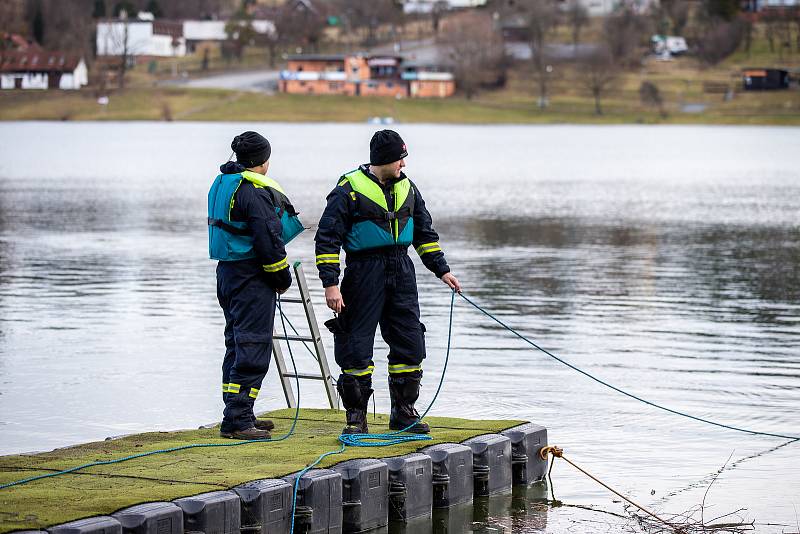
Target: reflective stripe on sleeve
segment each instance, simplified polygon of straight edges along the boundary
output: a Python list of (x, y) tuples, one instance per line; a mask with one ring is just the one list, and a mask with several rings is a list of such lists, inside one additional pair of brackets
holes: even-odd
[(275, 263), (267, 265), (262, 266), (264, 271), (269, 273), (276, 272), (288, 267), (288, 263), (286, 258), (285, 258)]
[(426, 253), (430, 253), (440, 251), (442, 250), (438, 242), (429, 243), (423, 244), (416, 248), (417, 253), (421, 256)]
[(256, 399), (260, 390), (256, 388), (251, 387), (250, 389), (249, 396), (251, 398)]
[(316, 265), (325, 264), (340, 264), (339, 255), (338, 253), (336, 254), (320, 254), (316, 255)]

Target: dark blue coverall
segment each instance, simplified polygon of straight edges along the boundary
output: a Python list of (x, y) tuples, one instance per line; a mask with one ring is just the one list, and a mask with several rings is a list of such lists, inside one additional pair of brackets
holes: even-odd
[[(424, 326), (421, 322), (414, 265), (407, 253), (407, 246), (389, 246), (346, 255), (346, 267), (340, 288), (345, 307), (334, 324), (335, 360), (345, 374), (356, 376), (371, 376), (373, 365), (373, 345), (376, 328), (380, 325), (382, 337), (390, 347), (388, 358), (391, 374), (398, 374), (419, 368), (425, 356)], [(337, 185), (330, 194), (315, 237), (317, 257), (338, 254), (352, 226), (357, 209), (357, 203), (346, 185)], [(431, 216), (417, 187), (412, 183), (415, 200), (413, 214), (414, 229), (412, 245), (419, 250), (423, 245), (438, 242), (439, 236), (433, 228)], [(428, 252), (420, 251), (423, 264), (439, 278), (450, 271), (443, 252), (437, 246), (435, 251)], [(339, 284), (340, 266), (338, 261), (317, 261), (319, 273), (324, 288)], [(394, 205), (389, 198), (392, 183), (381, 186), (387, 198), (387, 205)], [(380, 186), (380, 181), (369, 172), (369, 165), (361, 165), (362, 171)]]
[[(288, 267), (269, 273), (265, 266), (278, 264), (286, 259), (284, 244), (281, 238), (281, 224), (269, 193), (244, 179), (235, 195), (231, 215), (232, 220), (246, 222), (253, 235), (255, 258), (237, 261), (219, 261), (217, 268), (217, 296), (225, 317), (225, 355), (222, 366), (223, 382), (224, 417), (220, 429), (223, 434), (253, 428), (255, 419), (253, 407), (263, 380), (268, 370), (271, 357), (272, 339), (276, 302), (276, 290), (283, 291), (291, 285), (291, 275)], [(236, 163), (229, 162), (221, 167), (221, 173), (237, 173), (244, 169)]]

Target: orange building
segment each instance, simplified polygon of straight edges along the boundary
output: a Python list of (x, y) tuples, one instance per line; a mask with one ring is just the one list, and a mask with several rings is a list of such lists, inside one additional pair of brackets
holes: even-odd
[(415, 70), (403, 71), (403, 57), (390, 55), (371, 56), (359, 55), (297, 55), (289, 57), (287, 69), (281, 72), (279, 90), (286, 93), (297, 94), (342, 94), (350, 96), (438, 97), (450, 96), (456, 91), (452, 74), (444, 72), (430, 72)]

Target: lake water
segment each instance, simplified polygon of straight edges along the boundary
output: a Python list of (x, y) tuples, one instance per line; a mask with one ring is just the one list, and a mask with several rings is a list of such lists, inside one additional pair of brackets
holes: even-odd
[[(397, 125), (409, 147), (408, 174), (417, 183), (429, 207), (449, 261), (468, 296), (552, 352), (629, 392), (693, 415), (764, 432), (800, 435), (800, 128), (641, 126), (461, 126)], [(219, 389), (223, 319), (215, 297), (214, 263), (207, 259), (205, 212), (207, 190), (236, 133), (256, 128), (273, 142), (271, 176), (283, 184), (307, 224), (315, 224), (337, 177), (367, 159), (372, 126), (315, 124), (1, 123), (0, 140), (0, 454), (46, 449), (133, 432), (194, 427), (220, 418)], [(599, 385), (518, 341), (458, 298), (453, 329), (453, 352), (443, 391), (431, 414), (480, 418), (522, 418), (547, 426), (550, 442), (562, 446), (569, 458), (622, 492), (668, 516), (699, 507), (714, 476), (719, 474), (705, 499), (705, 520), (738, 511), (730, 520), (756, 521), (757, 532), (800, 532), (800, 442), (723, 430), (653, 409)], [(560, 460), (553, 471), (553, 493), (565, 506), (553, 506), (542, 490), (484, 506), (461, 530), (480, 532), (640, 532), (617, 498)], [(448, 290), (416, 261), (428, 347), (421, 407), (431, 398), (442, 367), (447, 333)], [(307, 232), (289, 246), (290, 258), (304, 261), (321, 321), (329, 317), (313, 265), (313, 232)], [(378, 411), (388, 410), (385, 346), (379, 342), (375, 383)], [(260, 411), (284, 406), (273, 368), (256, 406)], [(326, 405), (319, 383), (306, 383), (302, 393), (305, 406)], [(332, 366), (332, 340), (324, 334)], [(299, 325), (301, 313), (288, 314)]]

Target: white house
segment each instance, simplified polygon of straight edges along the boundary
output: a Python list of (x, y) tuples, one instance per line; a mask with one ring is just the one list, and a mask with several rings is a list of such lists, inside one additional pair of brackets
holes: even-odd
[(483, 6), (487, 4), (487, 0), (399, 0), (403, 7), (404, 13), (409, 14), (414, 13), (421, 14), (425, 14), (433, 12), (434, 8), (438, 6), (442, 6), (446, 9), (452, 9), (471, 8)]
[(83, 58), (58, 52), (35, 51), (29, 52), (9, 51), (0, 53), (0, 89), (53, 89), (76, 90), (88, 84), (88, 70)]
[(747, 0), (743, 2), (743, 10), (756, 12), (764, 9), (794, 7), (800, 6), (800, 0)]
[[(623, 6), (633, 7), (636, 11), (643, 13), (647, 11), (652, 5), (657, 4), (658, 0), (578, 0), (578, 3), (582, 5), (591, 17), (598, 17), (610, 15), (616, 9)], [(559, 0), (562, 9), (567, 9), (571, 4), (573, 0)]]
[[(228, 38), (225, 28), (228, 21), (220, 20), (185, 20), (183, 23), (182, 32), (185, 39), (188, 52), (193, 52), (198, 43), (207, 42), (222, 42)], [(276, 31), (274, 23), (268, 20), (254, 20), (250, 22), (253, 29), (256, 33), (266, 35), (273, 35)]]
[(152, 20), (148, 17), (134, 19), (126, 19), (98, 22), (97, 27), (96, 46), (98, 56), (119, 56), (126, 54), (132, 56), (154, 56), (163, 57), (186, 56), (186, 40), (183, 34), (183, 24), (179, 22)]

